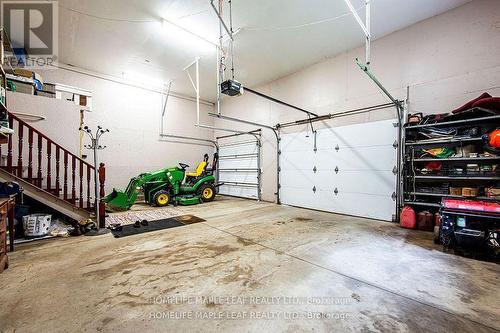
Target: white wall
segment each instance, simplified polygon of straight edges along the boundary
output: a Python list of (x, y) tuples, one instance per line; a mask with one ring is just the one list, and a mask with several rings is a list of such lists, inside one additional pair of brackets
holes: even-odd
[[(410, 112), (439, 113), (448, 112), (485, 91), (500, 97), (500, 2), (496, 0), (475, 0), (470, 3), (377, 40), (372, 45), (372, 70), (390, 92), (398, 99), (406, 98), (406, 87), (410, 86)], [(354, 61), (356, 57), (364, 60), (364, 46), (336, 56), (324, 62), (314, 65), (289, 76), (255, 88), (259, 91), (320, 114), (336, 113), (350, 109), (389, 102), (365, 74), (358, 68)], [(277, 105), (255, 96), (248, 94), (237, 98), (225, 98), (223, 102), (223, 114), (272, 125), (292, 120), (304, 119), (304, 115), (294, 110)], [(274, 135), (265, 129), (263, 153), (263, 200), (274, 201), (276, 188), (276, 152)], [(334, 126), (385, 119), (395, 117), (395, 110), (391, 109), (363, 114), (340, 120), (334, 120), (315, 126)], [(250, 130), (251, 126), (232, 123), (235, 128)], [(294, 131), (303, 131), (307, 126), (299, 126)], [(217, 120), (216, 125), (228, 124), (222, 120)]]
[[(93, 91), (93, 112), (84, 114), (86, 122), (93, 130), (98, 124), (111, 131), (102, 138), (102, 144), (108, 147), (100, 154), (100, 160), (107, 165), (107, 178), (106, 189), (108, 193), (113, 187), (125, 188), (130, 178), (144, 172), (176, 165), (180, 162), (190, 164), (194, 169), (206, 153), (213, 154), (213, 147), (181, 143), (173, 143), (159, 138), (163, 96), (158, 93), (98, 78), (59, 69), (40, 72), (46, 82), (60, 83)], [(9, 92), (8, 101), (10, 111), (38, 114), (46, 116), (48, 120), (32, 123), (32, 125), (77, 155), (79, 150), (79, 109), (70, 102)], [(192, 136), (213, 139), (213, 131), (195, 128), (196, 114), (196, 103), (171, 96), (169, 100), (165, 122), (165, 133)], [(202, 122), (210, 124), (214, 121), (205, 114), (214, 110), (212, 106), (202, 105)], [(84, 153), (89, 155), (88, 161), (92, 164), (92, 154), (87, 149)], [(87, 145), (89, 140), (85, 138)]]

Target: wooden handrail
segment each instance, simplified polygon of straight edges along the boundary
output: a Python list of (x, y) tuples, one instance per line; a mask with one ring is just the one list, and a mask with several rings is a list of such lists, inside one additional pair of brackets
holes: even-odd
[(10, 119), (14, 119), (15, 120), (35, 133), (46, 140), (46, 141), (50, 142), (64, 152), (68, 153), (68, 155), (77, 159), (77, 160), (82, 162), (93, 170), (95, 166), (93, 166), (87, 162), (60, 145), (58, 144), (53, 140), (38, 130), (33, 127), (28, 123), (25, 121), (21, 119), (11, 112), (8, 112), (9, 116)]
[[(17, 135), (11, 135), (7, 147), (7, 161), (1, 168), (13, 175), (26, 180), (31, 184), (42, 190), (70, 203), (76, 208), (85, 209), (89, 211), (94, 211), (99, 208), (103, 224), (104, 218), (104, 203), (90, 199), (93, 194), (93, 181), (97, 182), (100, 188), (101, 195), (104, 196), (105, 169), (103, 164), (97, 169), (50, 138), (14, 114), (9, 111), (9, 122), (10, 128), (14, 129)], [(92, 179), (98, 169), (98, 179)], [(24, 161), (26, 154), (28, 159)]]

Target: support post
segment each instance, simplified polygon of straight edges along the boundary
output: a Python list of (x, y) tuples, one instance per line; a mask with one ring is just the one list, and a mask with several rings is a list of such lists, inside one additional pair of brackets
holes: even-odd
[(371, 62), (371, 0), (367, 0), (365, 1), (366, 7), (366, 27), (367, 31), (366, 40), (366, 56), (365, 54), (366, 59), (366, 63), (368, 66)]
[[(187, 74), (196, 93), (196, 99), (197, 107), (196, 105), (197, 115), (197, 121), (194, 127), (201, 128), (228, 132), (235, 133), (243, 133), (243, 132), (230, 129), (219, 128), (209, 125), (205, 125), (200, 123), (200, 89), (199, 66), (199, 58), (196, 58), (191, 64), (184, 68)], [(188, 70), (194, 65), (196, 66), (196, 82), (194, 82)]]
[(220, 22), (226, 31), (229, 37), (233, 40), (233, 36), (232, 33), (225, 23), (221, 15), (215, 6), (214, 3), (215, 0), (210, 0), (210, 3)]
[(200, 122), (200, 93), (199, 66), (199, 59), (197, 59), (196, 62), (196, 90), (197, 108), (197, 123), (199, 126)]
[(99, 215), (99, 228), (104, 228), (106, 227), (105, 220), (105, 204), (103, 199), (105, 195), (105, 182), (106, 180), (105, 165), (104, 163), (100, 163), (98, 171), (99, 177), (99, 192), (100, 196), (98, 213)]
[(368, 65), (370, 64), (371, 34), (371, 0), (365, 0), (366, 21), (364, 23), (363, 21), (352, 4), (350, 0), (344, 0), (357, 22), (360, 26), (364, 33), (366, 42), (366, 64)]
[[(217, 46), (216, 50), (217, 60), (216, 58), (217, 66), (217, 70), (216, 68), (217, 74), (217, 94), (216, 96), (217, 100), (216, 102), (217, 112), (220, 116), (221, 112), (221, 82), (223, 79), (223, 75), (221, 69), (221, 55), (220, 57), (221, 52), (219, 48)], [(221, 35), (221, 49), (222, 47), (222, 33)]]

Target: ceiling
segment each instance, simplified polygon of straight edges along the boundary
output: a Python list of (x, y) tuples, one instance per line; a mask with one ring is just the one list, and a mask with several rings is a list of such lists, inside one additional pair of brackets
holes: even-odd
[[(172, 88), (175, 92), (193, 96), (194, 92), (183, 68), (200, 56), (201, 96), (205, 99), (214, 100), (216, 88), (216, 52), (214, 46), (172, 25), (161, 23), (162, 17), (210, 40), (217, 41), (219, 33), (218, 21), (207, 0), (59, 0), (59, 58), (61, 62), (96, 72), (124, 78), (131, 81), (140, 82), (150, 78), (153, 83), (174, 80)], [(250, 87), (288, 75), (312, 64), (363, 44), (364, 36), (343, 0), (233, 0), (234, 29), (242, 28), (235, 38), (235, 62), (237, 79)], [(471, 0), (372, 0), (372, 34), (378, 38), (463, 4)], [(355, 8), (359, 8), (360, 15), (364, 16), (363, 0), (351, 0)], [(317, 24), (308, 23), (323, 21)]]

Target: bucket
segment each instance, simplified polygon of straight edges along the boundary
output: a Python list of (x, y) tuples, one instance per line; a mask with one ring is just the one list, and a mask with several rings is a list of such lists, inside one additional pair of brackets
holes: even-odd
[(23, 216), (23, 221), (24, 233), (26, 237), (42, 237), (48, 235), (50, 229), (51, 223), (51, 215), (41, 214), (35, 214), (31, 215)]

